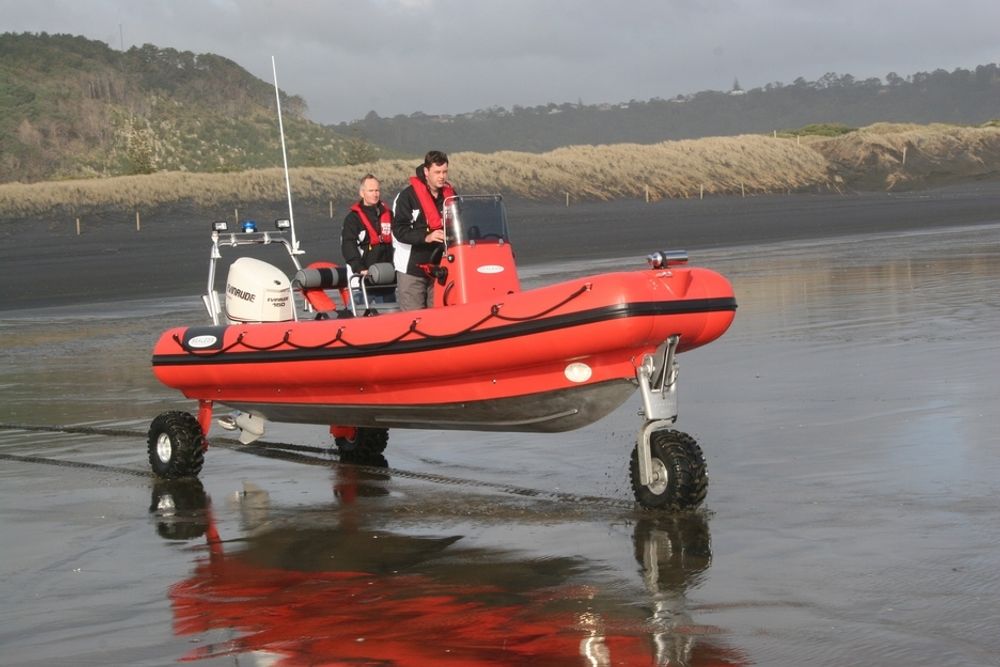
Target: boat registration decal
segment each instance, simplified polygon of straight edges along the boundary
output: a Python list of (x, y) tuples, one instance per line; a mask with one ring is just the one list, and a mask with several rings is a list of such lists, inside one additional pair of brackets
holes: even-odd
[(494, 264), (487, 265), (482, 265), (477, 268), (477, 272), (485, 274), (495, 274), (503, 272), (505, 270), (503, 266)]

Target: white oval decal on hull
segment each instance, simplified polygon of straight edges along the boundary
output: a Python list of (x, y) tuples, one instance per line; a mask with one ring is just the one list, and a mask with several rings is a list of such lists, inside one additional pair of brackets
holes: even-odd
[(191, 338), (188, 342), (188, 346), (192, 348), (198, 348), (198, 349), (211, 347), (217, 343), (217, 337), (213, 335), (200, 335)]
[(565, 377), (572, 382), (579, 383), (585, 382), (590, 379), (592, 375), (592, 368), (586, 364), (578, 362), (575, 362), (568, 365), (564, 371)]
[(486, 274), (496, 274), (504, 271), (504, 267), (500, 265), (482, 265), (477, 268), (478, 272)]

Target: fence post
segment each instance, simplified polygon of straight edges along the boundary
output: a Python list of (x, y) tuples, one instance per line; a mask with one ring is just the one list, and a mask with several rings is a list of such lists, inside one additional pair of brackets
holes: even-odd
[(234, 223), (238, 228), (239, 222), (238, 208), (234, 208)]
[(136, 225), (136, 231), (140, 231), (141, 227), (140, 218), (140, 213), (139, 209), (136, 209), (135, 215)]
[(81, 226), (80, 219), (78, 216), (76, 219), (76, 234), (80, 236), (81, 230)]
[(741, 182), (741, 196), (744, 197), (745, 197), (745, 189), (744, 184), (745, 183)]
[(329, 216), (332, 220), (334, 216), (334, 210), (333, 201), (331, 198), (329, 201)]
[(904, 145), (903, 149), (902, 150), (902, 165), (905, 165), (906, 163), (907, 150), (907, 146)]
[(648, 204), (650, 200), (649, 188), (648, 184), (646, 187), (645, 185), (645, 202)]
[(565, 203), (566, 207), (569, 207), (570, 203), (570, 196), (569, 192), (566, 192), (565, 195), (566, 205)]
[(700, 184), (699, 187), (699, 198), (700, 200), (704, 198), (704, 184)]

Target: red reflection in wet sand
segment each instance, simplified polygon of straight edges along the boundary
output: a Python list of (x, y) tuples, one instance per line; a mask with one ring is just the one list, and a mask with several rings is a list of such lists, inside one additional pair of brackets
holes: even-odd
[[(650, 598), (627, 601), (589, 586), (566, 584), (573, 575), (571, 566), (551, 566), (544, 584), (498, 573), (524, 566), (511, 554), (478, 551), (461, 573), (442, 564), (412, 574), (373, 564), (377, 573), (354, 571), (358, 565), (332, 565), (342, 554), (329, 546), (337, 543), (354, 558), (360, 550), (342, 542), (360, 537), (360, 544), (394, 541), (397, 547), (454, 554), (453, 538), (428, 538), (335, 528), (318, 530), (278, 529), (239, 542), (241, 550), (226, 554), (207, 509), (208, 556), (197, 560), (193, 574), (170, 588), (177, 636), (194, 636), (221, 630), (238, 631), (239, 637), (193, 649), (182, 662), (254, 653), (262, 665), (392, 665), (402, 667), (436, 665), (736, 665), (748, 662), (740, 652), (718, 642), (719, 628), (693, 624), (682, 610), (667, 623), (651, 620)], [(687, 574), (681, 570), (663, 593), (682, 600)], [(289, 554), (311, 553), (288, 561), (282, 560)]]

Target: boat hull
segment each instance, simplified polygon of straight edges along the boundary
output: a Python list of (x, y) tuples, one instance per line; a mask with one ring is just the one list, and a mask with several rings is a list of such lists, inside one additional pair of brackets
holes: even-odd
[(678, 353), (704, 345), (722, 335), (731, 324), (736, 306), (731, 285), (724, 277), (707, 269), (683, 267), (599, 275), (505, 296), (502, 301), (486, 301), (364, 318), (177, 328), (164, 332), (153, 351), (153, 368), (160, 381), (192, 398), (222, 403), (273, 421), (370, 426), (556, 432), (579, 427), (601, 418), (623, 403), (634, 392), (636, 367), (671, 336), (679, 336)]
[(233, 408), (260, 416), (269, 421), (312, 424), (338, 424), (369, 427), (521, 432), (562, 432), (582, 427), (599, 420), (624, 403), (637, 389), (635, 381), (623, 379), (526, 395), (484, 400), (474, 400), (449, 403), (398, 405), (383, 405), (227, 402)]

